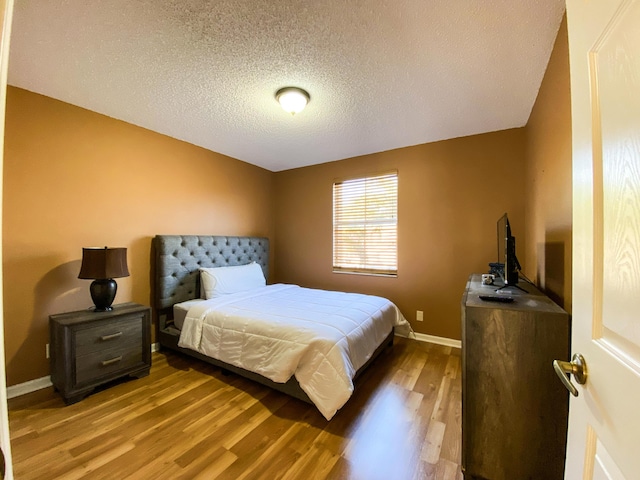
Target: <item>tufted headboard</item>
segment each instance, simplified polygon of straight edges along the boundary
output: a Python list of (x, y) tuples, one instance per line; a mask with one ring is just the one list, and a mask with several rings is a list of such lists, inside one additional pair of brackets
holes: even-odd
[(155, 298), (157, 308), (164, 309), (172, 306), (176, 303), (198, 298), (200, 294), (200, 277), (198, 269), (202, 267), (218, 267), (249, 264), (254, 261), (262, 267), (266, 279), (268, 280), (269, 246), (269, 238), (252, 237), (203, 236), (189, 235), (158, 235), (154, 238), (155, 256)]

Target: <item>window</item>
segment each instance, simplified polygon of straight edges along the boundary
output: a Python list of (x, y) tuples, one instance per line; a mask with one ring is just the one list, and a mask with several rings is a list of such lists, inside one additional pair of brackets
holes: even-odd
[(333, 272), (341, 272), (392, 275), (397, 275), (397, 172), (336, 182), (333, 187), (334, 210), (333, 223)]

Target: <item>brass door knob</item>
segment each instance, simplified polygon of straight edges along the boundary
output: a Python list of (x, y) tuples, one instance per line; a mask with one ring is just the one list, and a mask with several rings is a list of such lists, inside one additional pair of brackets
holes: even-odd
[(581, 354), (577, 353), (573, 355), (571, 362), (556, 360), (553, 361), (553, 366), (556, 373), (564, 385), (569, 391), (573, 395), (577, 397), (578, 395), (578, 391), (571, 381), (569, 377), (573, 375), (577, 383), (582, 385), (586, 383), (587, 377), (587, 369), (584, 357)]

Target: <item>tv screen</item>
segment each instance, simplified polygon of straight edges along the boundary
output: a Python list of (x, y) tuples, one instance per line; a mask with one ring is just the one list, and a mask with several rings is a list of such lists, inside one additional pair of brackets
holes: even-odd
[(518, 281), (520, 266), (516, 256), (516, 247), (515, 238), (512, 234), (510, 224), (506, 213), (497, 221), (497, 227), (498, 263), (503, 264), (503, 278), (505, 285), (516, 285)]

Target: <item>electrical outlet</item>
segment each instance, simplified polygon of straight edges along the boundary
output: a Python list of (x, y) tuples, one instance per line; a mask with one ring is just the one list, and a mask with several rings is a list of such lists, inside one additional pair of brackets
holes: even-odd
[(416, 320), (422, 322), (423, 320), (423, 311), (419, 311), (419, 309), (416, 313)]
[(50, 357), (50, 345), (48, 342), (46, 345), (46, 358), (49, 359)]

